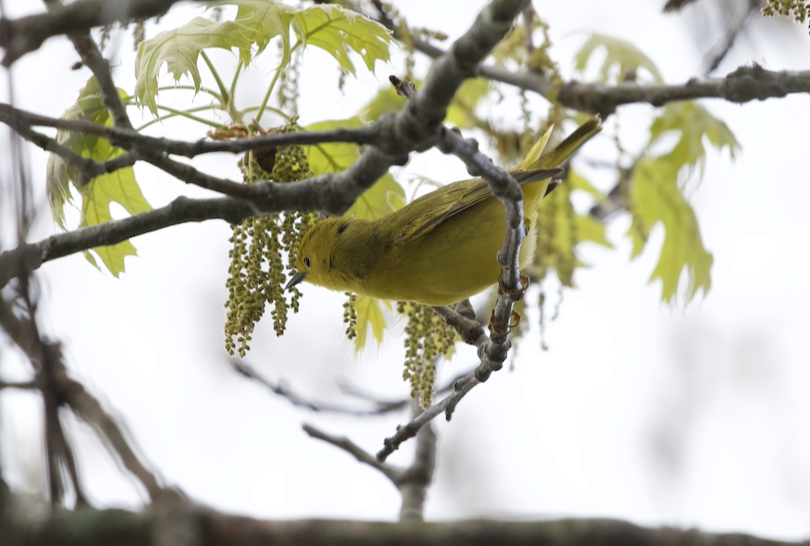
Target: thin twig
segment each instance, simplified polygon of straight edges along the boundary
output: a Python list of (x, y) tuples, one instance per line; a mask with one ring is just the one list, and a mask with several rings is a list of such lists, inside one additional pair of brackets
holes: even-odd
[(177, 0), (81, 0), (50, 10), (46, 13), (24, 17), (12, 20), (4, 19), (0, 20), (0, 46), (6, 50), (1, 65), (8, 67), (23, 55), (39, 48), (46, 39), (53, 36), (89, 30), (94, 27), (103, 26), (116, 21), (123, 22), (133, 19), (142, 19), (164, 14)]
[(295, 145), (311, 145), (324, 143), (345, 142), (362, 145), (378, 143), (380, 127), (374, 124), (364, 127), (337, 128), (325, 131), (302, 131), (294, 133), (273, 133), (256, 137), (227, 140), (203, 140), (191, 142), (149, 136), (127, 128), (105, 126), (83, 120), (69, 120), (53, 118), (15, 108), (0, 102), (0, 121), (11, 126), (16, 130), (23, 127), (44, 126), (107, 138), (112, 144), (126, 149), (139, 150), (143, 149), (158, 150), (167, 154), (192, 158), (202, 154), (222, 152), (238, 153), (271, 147), (279, 147)]
[(228, 361), (235, 371), (247, 378), (256, 381), (269, 389), (276, 394), (285, 398), (295, 406), (302, 407), (315, 412), (321, 412), (345, 414), (356, 416), (373, 416), (382, 415), (400, 409), (408, 403), (404, 402), (388, 405), (376, 402), (377, 408), (369, 410), (354, 409), (342, 406), (310, 401), (293, 392), (283, 381), (273, 383), (260, 376), (253, 368), (244, 362), (234, 359)]
[(322, 440), (335, 446), (351, 454), (360, 462), (368, 465), (378, 470), (396, 484), (402, 474), (402, 470), (380, 462), (373, 456), (349, 440), (348, 438), (332, 436), (308, 424), (302, 425), (303, 430), (312, 437)]

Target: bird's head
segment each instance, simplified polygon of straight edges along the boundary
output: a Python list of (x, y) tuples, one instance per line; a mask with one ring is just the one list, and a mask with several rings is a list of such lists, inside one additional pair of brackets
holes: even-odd
[(334, 290), (345, 290), (345, 281), (344, 276), (335, 265), (336, 242), (340, 236), (352, 220), (344, 217), (331, 217), (317, 223), (304, 235), (299, 246), (296, 258), (296, 268), (297, 272), (288, 283), (284, 289), (289, 289), (305, 280), (310, 283)]

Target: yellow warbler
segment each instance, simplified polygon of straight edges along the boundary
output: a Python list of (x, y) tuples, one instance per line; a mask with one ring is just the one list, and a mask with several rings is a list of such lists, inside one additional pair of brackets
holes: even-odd
[[(303, 236), (296, 259), (297, 273), (288, 284), (288, 288), (304, 280), (337, 291), (346, 291), (373, 298), (416, 302), (434, 306), (453, 304), (480, 292), (497, 281), (501, 268), (496, 256), (504, 241), (506, 228), (504, 208), (482, 179), (476, 178), (446, 185), (377, 220), (372, 221), (347, 217), (331, 217), (320, 222)], [(525, 266), (533, 257), (538, 205), (548, 190), (551, 177), (560, 174), (559, 166), (575, 151), (602, 128), (600, 117), (596, 114), (550, 152), (538, 158), (548, 138), (550, 130), (532, 149), (524, 160), (511, 173), (522, 186), (525, 221), (530, 233), (521, 248), (520, 263)]]

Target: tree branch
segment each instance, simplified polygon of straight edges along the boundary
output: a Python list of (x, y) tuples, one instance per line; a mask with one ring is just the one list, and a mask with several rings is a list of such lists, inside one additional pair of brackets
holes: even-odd
[[(743, 103), (753, 100), (765, 100), (769, 98), (781, 98), (789, 94), (810, 93), (810, 71), (769, 71), (755, 63), (750, 67), (740, 67), (723, 78), (694, 78), (683, 84), (639, 84), (630, 82), (614, 84), (571, 82), (564, 83), (559, 89), (556, 99), (562, 106), (590, 113), (600, 113), (604, 118), (614, 112), (618, 106), (634, 103), (648, 103), (654, 106), (662, 106), (670, 102), (708, 98), (720, 98), (730, 102)], [(480, 65), (476, 75), (538, 93), (550, 99), (554, 90), (548, 78), (539, 73), (525, 70), (516, 72), (488, 65)], [(414, 48), (434, 59), (443, 54), (443, 50), (417, 37), (413, 37)]]
[(107, 138), (113, 145), (132, 150), (159, 150), (171, 155), (178, 155), (190, 158), (207, 153), (222, 152), (238, 153), (265, 148), (295, 145), (310, 145), (335, 142), (348, 142), (362, 145), (378, 143), (380, 127), (374, 124), (367, 127), (353, 128), (340, 128), (324, 131), (303, 131), (295, 133), (278, 133), (240, 139), (190, 142), (147, 136), (131, 129), (101, 125), (81, 120), (68, 120), (52, 118), (12, 107), (4, 103), (0, 103), (0, 121), (10, 126), (19, 132), (27, 127), (44, 126)]
[(100, 246), (113, 245), (133, 237), (182, 223), (203, 221), (211, 219), (224, 219), (231, 223), (238, 223), (259, 213), (250, 202), (231, 198), (193, 199), (181, 196), (166, 206), (126, 218), (51, 236), (41, 241), (31, 244), (25, 243), (14, 249), (0, 253), (0, 287), (5, 286), (10, 279), (39, 268), (43, 263), (72, 254)]
[[(134, 452), (120, 427), (101, 405), (81, 384), (68, 376), (58, 344), (53, 342), (46, 343), (41, 339), (33, 317), (20, 318), (13, 312), (10, 304), (0, 297), (0, 326), (37, 367), (37, 385), (42, 392), (46, 404), (47, 438), (52, 480), (59, 480), (59, 468), (55, 461), (58, 457), (63, 459), (73, 480), (79, 502), (84, 502), (71, 453), (58, 421), (57, 408), (67, 405), (82, 420), (93, 426), (100, 438), (118, 457), (125, 467), (142, 483), (153, 500), (164, 491), (153, 474), (149, 471)], [(54, 484), (51, 489), (52, 494), (61, 488)]]
[(303, 424), (302, 428), (311, 437), (322, 440), (343, 450), (354, 456), (358, 461), (374, 468), (382, 473), (396, 485), (402, 474), (402, 470), (393, 467), (377, 460), (370, 454), (355, 444), (345, 437), (338, 437), (330, 435), (308, 424)]
[(582, 111), (607, 115), (615, 111), (618, 106), (631, 103), (648, 103), (654, 106), (661, 106), (670, 102), (703, 98), (720, 98), (730, 102), (743, 103), (753, 100), (765, 100), (769, 98), (780, 98), (789, 94), (802, 93), (810, 93), (810, 71), (784, 71), (776, 72), (767, 70), (755, 63), (752, 67), (740, 67), (724, 78), (692, 79), (684, 84), (677, 85), (624, 83), (615, 85), (601, 84), (586, 84), (574, 81), (562, 84), (557, 98), (562, 105)]
[[(186, 520), (197, 536), (204, 536), (207, 546), (251, 546), (261, 544), (305, 544), (309, 546), (387, 546), (393, 544), (431, 546), (525, 546), (541, 544), (551, 546), (600, 546), (612, 544), (631, 546), (658, 546), (662, 544), (730, 546), (745, 544), (749, 546), (785, 546), (801, 544), (796, 542), (774, 541), (738, 533), (719, 534), (702, 532), (696, 529), (644, 528), (625, 521), (606, 519), (565, 519), (546, 521), (469, 520), (406, 525), (396, 522), (313, 520), (294, 520), (270, 521), (223, 514), (191, 504), (186, 509)], [(7, 502), (8, 508), (0, 516), (0, 525), (8, 534), (12, 543), (41, 546), (81, 545), (86, 546), (153, 546), (156, 522), (166, 515), (157, 510), (139, 513), (119, 509), (68, 511), (53, 511), (17, 494), (12, 494)]]
[(117, 21), (122, 22), (153, 17), (164, 14), (177, 0), (82, 0), (52, 9), (46, 13), (24, 17), (14, 20), (0, 18), (0, 45), (6, 52), (1, 64), (8, 67), (25, 54), (38, 49), (46, 39), (58, 35), (86, 31), (94, 27), (103, 26)]
[(229, 362), (235, 371), (247, 378), (258, 382), (276, 394), (288, 400), (292, 405), (305, 408), (314, 412), (320, 412), (346, 414), (356, 416), (377, 416), (401, 409), (408, 405), (406, 400), (391, 403), (372, 401), (378, 407), (370, 410), (354, 409), (342, 406), (316, 402), (304, 398), (295, 393), (282, 381), (273, 383), (261, 377), (251, 366), (237, 359), (230, 359)]

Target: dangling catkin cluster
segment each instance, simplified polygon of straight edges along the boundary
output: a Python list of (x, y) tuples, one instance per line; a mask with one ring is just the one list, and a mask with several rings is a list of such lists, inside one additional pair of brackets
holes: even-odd
[(434, 312), (429, 306), (413, 303), (397, 302), (397, 309), (400, 314), (407, 315), (408, 323), (405, 330), (406, 336), (405, 344), (406, 350), (406, 359), (402, 377), (411, 384), (411, 398), (419, 397), (420, 406), (429, 407), (433, 396), (437, 357), (446, 356), (453, 347), (456, 339), (456, 333), (454, 329), (447, 325), (443, 318)]
[(764, 16), (773, 16), (777, 14), (787, 17), (792, 17), (797, 23), (803, 23), (807, 20), (810, 20), (810, 2), (807, 0), (768, 0), (768, 4), (761, 9)]
[(351, 340), (357, 336), (356, 326), (357, 324), (357, 314), (355, 306), (355, 302), (357, 301), (357, 295), (350, 292), (344, 292), (348, 299), (343, 305), (344, 309), (344, 315), (343, 322), (347, 324), (346, 333), (347, 338)]
[[(283, 290), (288, 278), (285, 269), (292, 274), (296, 252), (302, 236), (316, 221), (317, 215), (313, 213), (286, 213), (247, 219), (240, 225), (232, 226), (233, 235), (231, 240), (233, 247), (229, 254), (231, 261), (227, 286), (229, 292), (225, 330), (225, 348), (231, 356), (236, 352), (244, 358), (256, 324), (264, 314), (266, 304), (270, 304), (276, 335), (282, 335), (286, 326), (288, 308), (298, 312), (300, 292), (293, 287), (289, 302)], [(277, 182), (290, 182), (312, 177), (304, 148), (297, 145), (281, 148), (249, 152), (240, 163), (245, 183), (254, 183), (260, 180), (271, 179)], [(276, 130), (282, 133), (295, 132), (299, 128), (293, 118), (289, 124)], [(286, 265), (282, 258), (283, 252), (287, 254)]]

